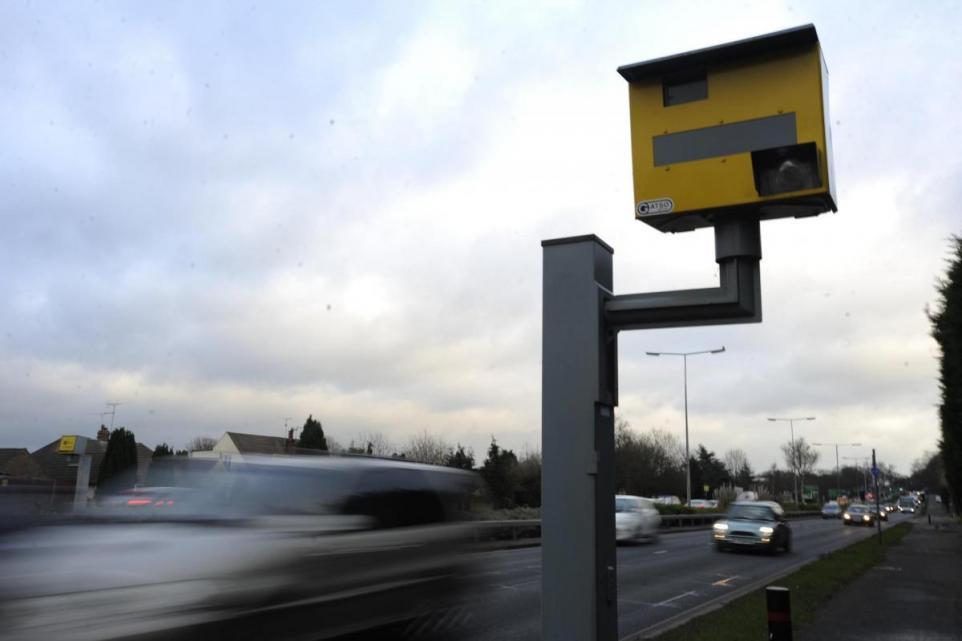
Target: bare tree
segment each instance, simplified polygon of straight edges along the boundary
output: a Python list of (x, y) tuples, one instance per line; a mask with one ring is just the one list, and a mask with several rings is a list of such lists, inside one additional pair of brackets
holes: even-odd
[(683, 448), (677, 438), (668, 432), (657, 430), (639, 434), (633, 431), (629, 423), (623, 419), (617, 419), (615, 439), (615, 471), (619, 491), (634, 494), (648, 495), (677, 493), (684, 488), (684, 453)]
[(411, 438), (403, 452), (406, 459), (437, 465), (444, 465), (453, 448), (442, 439), (431, 435), (425, 430)]
[[(781, 449), (787, 463), (792, 471), (801, 477), (802, 484), (804, 484), (804, 475), (812, 471), (820, 456), (819, 452), (805, 441), (804, 437), (800, 437), (782, 445)], [(796, 495), (795, 500), (798, 501), (799, 497), (797, 496), (798, 488), (796, 488)]]
[(748, 460), (747, 454), (742, 450), (738, 448), (733, 448), (724, 453), (723, 459), (729, 474), (736, 484), (740, 486), (744, 489), (750, 489), (754, 475)]
[(746, 453), (742, 450), (737, 448), (733, 448), (726, 451), (723, 456), (723, 461), (730, 475), (734, 477), (738, 472), (748, 461)]
[(196, 436), (187, 443), (187, 448), (189, 452), (200, 451), (211, 451), (217, 442), (217, 439), (205, 436)]
[(329, 452), (333, 454), (334, 453), (340, 453), (344, 452), (344, 448), (339, 441), (338, 441), (333, 437), (329, 435), (325, 436)]
[(367, 432), (359, 435), (357, 439), (352, 439), (349, 446), (348, 451), (369, 454), (375, 456), (387, 457), (397, 452), (394, 446), (389, 439), (379, 432)]
[(797, 470), (799, 474), (805, 474), (811, 472), (820, 457), (820, 452), (805, 441), (804, 437), (800, 437), (793, 442), (790, 441), (782, 445), (781, 448), (786, 462), (792, 470)]

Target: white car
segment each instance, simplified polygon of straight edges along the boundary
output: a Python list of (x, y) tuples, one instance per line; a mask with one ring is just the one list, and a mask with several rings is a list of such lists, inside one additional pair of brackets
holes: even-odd
[(616, 541), (636, 541), (644, 539), (652, 540), (656, 538), (661, 519), (652, 499), (627, 495), (617, 495), (615, 499), (616, 509), (615, 517)]

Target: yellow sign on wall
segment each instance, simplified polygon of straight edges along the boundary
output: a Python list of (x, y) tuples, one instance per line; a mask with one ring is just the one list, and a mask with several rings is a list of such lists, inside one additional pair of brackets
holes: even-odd
[(61, 437), (58, 448), (58, 453), (65, 454), (70, 454), (76, 452), (77, 436), (73, 435), (65, 435)]
[(682, 231), (714, 225), (718, 217), (750, 213), (762, 219), (809, 216), (836, 210), (831, 160), (827, 73), (814, 26), (809, 25), (750, 39), (621, 67), (617, 70), (628, 82), (636, 218), (663, 231)]

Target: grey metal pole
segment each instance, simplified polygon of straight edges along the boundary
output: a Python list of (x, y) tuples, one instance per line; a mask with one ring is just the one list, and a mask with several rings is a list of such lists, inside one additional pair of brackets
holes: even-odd
[(79, 455), (74, 497), (73, 506), (73, 511), (78, 512), (85, 510), (87, 505), (87, 496), (89, 485), (92, 456), (88, 454)]
[(794, 499), (797, 507), (799, 503), (798, 489), (798, 467), (797, 462), (798, 458), (798, 454), (795, 442), (793, 424), (793, 419), (789, 419), (791, 434), (792, 460), (792, 464), (794, 476)]
[(837, 501), (840, 497), (842, 493), (842, 469), (838, 465), (838, 442), (835, 445), (835, 500)]
[(605, 327), (604, 306), (612, 291), (612, 249), (594, 235), (543, 241), (542, 445), (542, 639), (574, 639), (592, 641), (614, 641), (617, 637), (617, 597), (614, 519), (614, 408), (616, 404), (617, 358), (616, 334)]
[(685, 422), (685, 441), (686, 463), (686, 505), (690, 506), (691, 500), (691, 478), (690, 461), (689, 438), (688, 410), (687, 395), (687, 353), (683, 357), (684, 387), (684, 400)]
[(876, 520), (878, 535), (878, 541), (881, 546), (882, 543), (881, 513), (880, 510), (880, 501), (878, 485), (878, 477), (875, 471), (877, 466), (875, 450), (873, 447), (872, 454), (872, 465), (874, 484), (874, 488), (876, 503)]

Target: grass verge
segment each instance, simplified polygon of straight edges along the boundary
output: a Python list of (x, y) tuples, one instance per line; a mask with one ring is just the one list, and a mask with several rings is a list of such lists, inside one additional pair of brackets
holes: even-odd
[[(883, 532), (883, 543), (880, 547), (875, 536), (836, 551), (773, 583), (788, 587), (791, 591), (791, 604), (793, 627), (797, 629), (813, 621), (817, 610), (842, 588), (882, 560), (888, 547), (897, 544), (911, 529), (912, 523), (901, 523)], [(767, 638), (765, 591), (760, 589), (731, 602), (719, 610), (711, 612), (658, 636), (658, 641), (738, 641)]]

